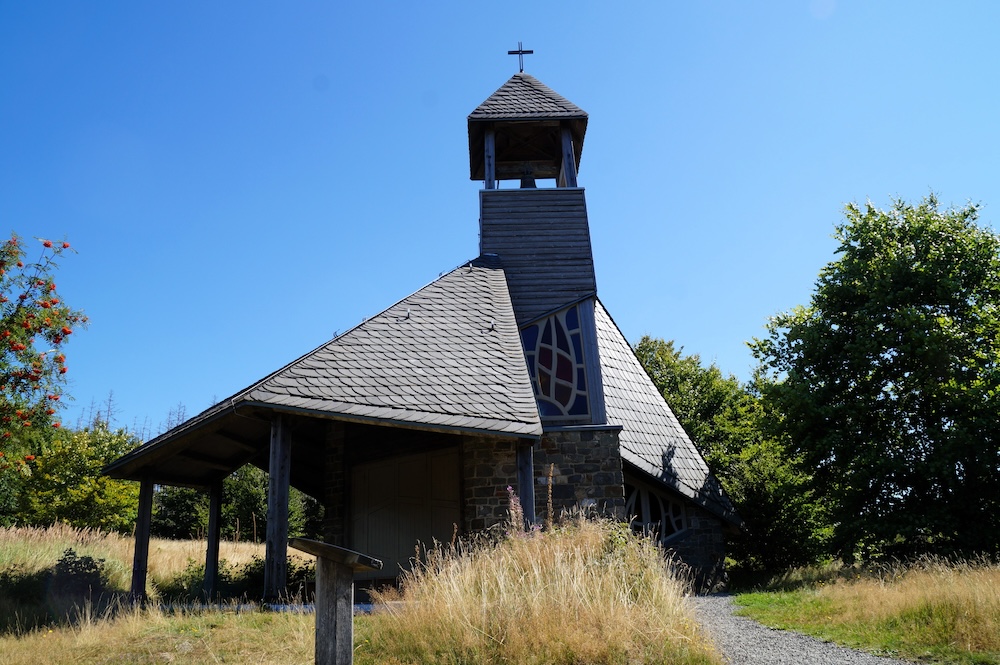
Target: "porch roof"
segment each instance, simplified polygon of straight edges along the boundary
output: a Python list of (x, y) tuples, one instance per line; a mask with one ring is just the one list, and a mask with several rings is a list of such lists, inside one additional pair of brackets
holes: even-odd
[(105, 468), (105, 473), (118, 478), (162, 477), (162, 481), (201, 485), (256, 458), (267, 445), (266, 423), (269, 413), (280, 412), (311, 417), (433, 431), (538, 438), (542, 429), (503, 272), (491, 257), (481, 257), (446, 274), (396, 304), (241, 391), (152, 440)]

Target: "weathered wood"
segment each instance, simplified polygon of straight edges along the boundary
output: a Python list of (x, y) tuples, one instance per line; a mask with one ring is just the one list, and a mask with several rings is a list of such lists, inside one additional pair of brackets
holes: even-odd
[(591, 423), (596, 424), (605, 424), (607, 421), (601, 365), (596, 329), (595, 312), (595, 299), (589, 299), (579, 304), (581, 324), (583, 334), (584, 358), (588, 387), (588, 396), (591, 415)]
[(319, 558), (323, 558), (346, 566), (354, 572), (362, 572), (372, 570), (380, 570), (383, 566), (383, 561), (352, 550), (320, 541), (302, 538), (290, 538), (288, 542), (291, 547), (313, 555)]
[(522, 440), (517, 444), (516, 452), (518, 496), (525, 520), (529, 525), (535, 523), (535, 504), (533, 459), (534, 445), (532, 440)]
[(145, 600), (146, 595), (145, 590), (148, 566), (148, 558), (151, 524), (152, 504), (154, 484), (151, 478), (145, 477), (140, 482), (140, 489), (138, 510), (135, 533), (135, 544), (130, 596), (134, 602)]
[(569, 127), (564, 125), (561, 129), (562, 153), (560, 175), (560, 179), (564, 182), (563, 187), (577, 187), (577, 174), (575, 156), (572, 133)]
[(217, 590), (221, 533), (221, 510), (223, 494), (223, 486), (221, 481), (213, 484), (209, 492), (209, 511), (205, 570), (202, 590), (205, 600), (210, 601), (214, 598)]
[(269, 473), (264, 580), (264, 602), (272, 602), (278, 600), (285, 588), (287, 572), (288, 505), (290, 488), (291, 443), (287, 420), (281, 415), (276, 415), (272, 421), (270, 443)]
[(495, 167), (496, 163), (495, 142), (495, 134), (494, 130), (490, 129), (485, 132), (484, 155), (484, 177), (486, 189), (494, 189), (496, 185), (496, 176)]
[(288, 542), (289, 546), (316, 556), (316, 587), (315, 610), (316, 619), (315, 662), (319, 665), (350, 665), (353, 661), (353, 637), (354, 573), (382, 568), (382, 561), (357, 552), (318, 541), (293, 537)]

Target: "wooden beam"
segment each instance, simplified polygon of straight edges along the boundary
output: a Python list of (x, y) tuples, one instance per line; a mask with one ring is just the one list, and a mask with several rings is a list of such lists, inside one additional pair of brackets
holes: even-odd
[(221, 510), (223, 494), (223, 483), (220, 481), (213, 484), (209, 492), (209, 508), (207, 542), (205, 570), (202, 589), (205, 600), (210, 602), (215, 596), (217, 589), (219, 562), (219, 555), (221, 535)]
[(215, 433), (215, 436), (221, 437), (243, 449), (249, 452), (255, 452), (260, 450), (260, 446), (255, 445), (245, 438), (221, 430)]
[(560, 180), (564, 182), (566, 187), (577, 187), (577, 175), (572, 134), (568, 126), (561, 127), (562, 149), (562, 164), (560, 172)]
[(484, 166), (485, 172), (484, 180), (486, 189), (494, 189), (496, 184), (495, 163), (496, 165), (495, 142), (495, 133), (493, 129), (488, 129), (485, 134), (484, 157), (485, 162)]
[(516, 452), (518, 496), (521, 505), (525, 520), (529, 525), (535, 522), (534, 470), (533, 465), (533, 440), (520, 440), (517, 445)]
[(201, 453), (194, 452), (194, 451), (187, 450), (179, 453), (178, 456), (192, 461), (202, 466), (212, 469), (223, 471), (232, 472), (235, 467), (239, 467), (237, 463), (230, 462), (228, 463)]
[(287, 563), (288, 507), (290, 486), (291, 446), (290, 433), (287, 421), (282, 415), (275, 415), (271, 426), (268, 493), (264, 582), (264, 602), (272, 602), (278, 600), (282, 594), (286, 585)]
[(130, 596), (133, 602), (140, 602), (145, 600), (146, 596), (145, 590), (147, 575), (153, 492), (154, 486), (152, 479), (145, 476), (140, 482), (140, 489), (139, 502), (135, 533), (135, 544)]

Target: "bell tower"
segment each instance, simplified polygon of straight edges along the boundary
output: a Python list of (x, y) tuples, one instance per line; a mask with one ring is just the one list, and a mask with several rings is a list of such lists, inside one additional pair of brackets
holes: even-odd
[[(606, 416), (595, 320), (596, 283), (584, 192), (577, 180), (588, 116), (586, 112), (522, 70), (512, 77), (469, 115), (470, 179), (484, 181), (480, 194), (480, 254), (496, 257), (505, 273), (540, 414), (546, 427), (606, 424)], [(520, 188), (500, 188), (504, 181), (519, 181)]]

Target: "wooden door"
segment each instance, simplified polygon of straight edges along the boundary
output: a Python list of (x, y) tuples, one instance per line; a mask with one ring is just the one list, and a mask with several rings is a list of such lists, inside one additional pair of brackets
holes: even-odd
[(358, 579), (393, 577), (408, 567), (418, 542), (430, 547), (434, 540), (450, 542), (455, 524), (461, 524), (460, 501), (460, 467), (458, 449), (450, 449), (398, 457), (357, 466), (352, 470), (352, 496), (351, 509), (352, 549), (382, 560), (384, 565), (381, 572), (357, 575)]

